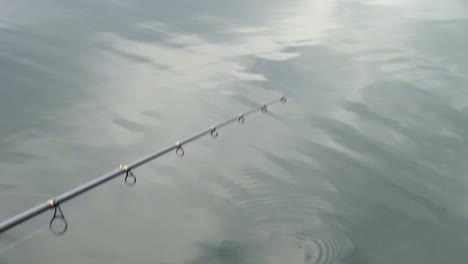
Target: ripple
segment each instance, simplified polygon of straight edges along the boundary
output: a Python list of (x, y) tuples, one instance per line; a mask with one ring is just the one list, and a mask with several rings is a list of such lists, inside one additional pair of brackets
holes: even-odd
[(212, 178), (216, 183), (216, 189), (223, 189), (227, 194), (223, 198), (229, 201), (238, 211), (236, 215), (247, 216), (254, 231), (281, 239), (292, 236), (299, 243), (298, 249), (303, 255), (305, 263), (335, 263), (346, 256), (347, 252), (352, 248), (352, 244), (346, 234), (345, 229), (338, 220), (349, 217), (348, 211), (334, 203), (335, 192), (325, 188), (316, 188), (324, 184), (318, 183), (314, 186), (315, 180), (321, 181), (321, 178), (305, 178), (300, 184), (294, 181), (285, 181), (275, 175), (280, 172), (271, 173), (257, 166), (246, 165), (237, 167), (230, 175), (222, 178)]
[(345, 238), (331, 235), (320, 232), (309, 230), (305, 230), (295, 234), (298, 241), (298, 248), (303, 252), (304, 256), (305, 263), (315, 264), (319, 264), (336, 263), (342, 259), (352, 248), (352, 246), (349, 240)]

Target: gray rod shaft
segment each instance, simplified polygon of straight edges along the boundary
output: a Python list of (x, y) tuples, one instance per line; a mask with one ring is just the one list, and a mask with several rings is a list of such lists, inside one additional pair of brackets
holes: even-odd
[(246, 117), (260, 111), (266, 111), (268, 106), (280, 102), (286, 103), (286, 97), (282, 97), (252, 108), (245, 112), (225, 120), (217, 124), (199, 132), (162, 150), (150, 154), (132, 162), (125, 166), (121, 166), (118, 169), (98, 177), (60, 195), (8, 219), (0, 223), (0, 234), (36, 216), (56, 207), (61, 204), (99, 186), (121, 175), (125, 175), (132, 170), (143, 165), (148, 162), (158, 158), (171, 152), (179, 150), (183, 146), (211, 133), (215, 132), (219, 129), (228, 125), (234, 122), (243, 122)]

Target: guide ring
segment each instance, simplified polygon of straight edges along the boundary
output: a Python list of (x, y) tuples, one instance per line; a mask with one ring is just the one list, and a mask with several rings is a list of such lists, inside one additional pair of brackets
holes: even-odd
[[(52, 233), (53, 233), (56, 235), (62, 235), (67, 231), (68, 227), (68, 223), (64, 216), (64, 215), (59, 205), (55, 205), (54, 209), (54, 213), (52, 219), (50, 220), (49, 227)], [(54, 222), (57, 222), (55, 221), (59, 219), (64, 223), (63, 229), (61, 229), (57, 230), (53, 228)]]
[(176, 144), (177, 148), (176, 149), (176, 153), (177, 157), (182, 158), (184, 156), (185, 152), (182, 146), (178, 141)]
[(212, 127), (210, 134), (213, 139), (214, 137), (214, 139), (218, 137), (218, 130), (214, 127)]
[(126, 184), (129, 186), (131, 186), (135, 185), (137, 180), (136, 177), (131, 170), (127, 170), (126, 173), (125, 179), (124, 179)]
[(245, 119), (243, 115), (241, 115), (243, 114), (239, 115), (238, 120), (239, 123), (243, 124), (245, 121)]

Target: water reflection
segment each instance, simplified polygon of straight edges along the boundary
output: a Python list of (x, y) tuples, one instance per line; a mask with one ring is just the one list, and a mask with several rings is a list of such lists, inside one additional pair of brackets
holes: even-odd
[[(107, 186), (66, 206), (72, 223), (69, 235), (58, 239), (44, 233), (1, 256), (8, 263), (22, 262), (48, 263), (65, 258), (68, 262), (229, 263), (419, 263), (466, 262), (466, 173), (466, 136), (468, 116), (466, 83), (467, 5), (463, 2), (375, 0), (369, 1), (240, 1), (220, 3), (209, 1), (108, 1), (22, 2), (0, 3), (0, 75), (3, 82), (0, 99), (0, 174), (0, 199), (10, 202), (2, 204), (0, 216), (5, 217), (115, 167), (115, 165), (167, 144), (240, 110), (282, 94), (291, 98), (285, 108), (273, 109), (266, 118), (248, 118), (244, 127), (221, 130), (218, 142), (201, 142), (187, 149), (187, 158), (176, 161), (172, 156), (138, 171), (139, 181), (136, 188), (128, 190), (121, 182)], [(4, 244), (29, 232), (45, 221), (45, 217), (9, 234)]]

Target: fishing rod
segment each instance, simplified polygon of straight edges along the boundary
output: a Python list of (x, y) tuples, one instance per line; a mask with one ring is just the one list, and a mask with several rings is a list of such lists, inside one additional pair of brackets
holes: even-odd
[[(214, 139), (218, 137), (218, 130), (234, 122), (244, 123), (246, 117), (258, 112), (267, 112), (269, 106), (279, 102), (286, 103), (286, 97), (283, 96), (261, 105), (254, 107), (247, 111), (225, 120), (215, 125), (201, 131), (189, 137), (159, 151), (147, 155), (126, 165), (121, 165), (115, 170), (98, 177), (79, 186), (25, 211), (14, 216), (0, 223), (0, 234), (22, 223), (47, 211), (54, 209), (53, 215), (49, 223), (49, 227), (52, 233), (59, 235), (63, 234), (67, 231), (68, 223), (64, 215), (60, 205), (119, 176), (125, 175), (124, 181), (127, 185), (132, 186), (136, 183), (136, 177), (133, 170), (151, 161), (169, 153), (175, 151), (176, 156), (180, 158), (184, 156), (185, 152), (183, 146), (209, 134)], [(59, 221), (63, 222), (63, 229), (57, 230), (53, 228), (54, 221)]]

